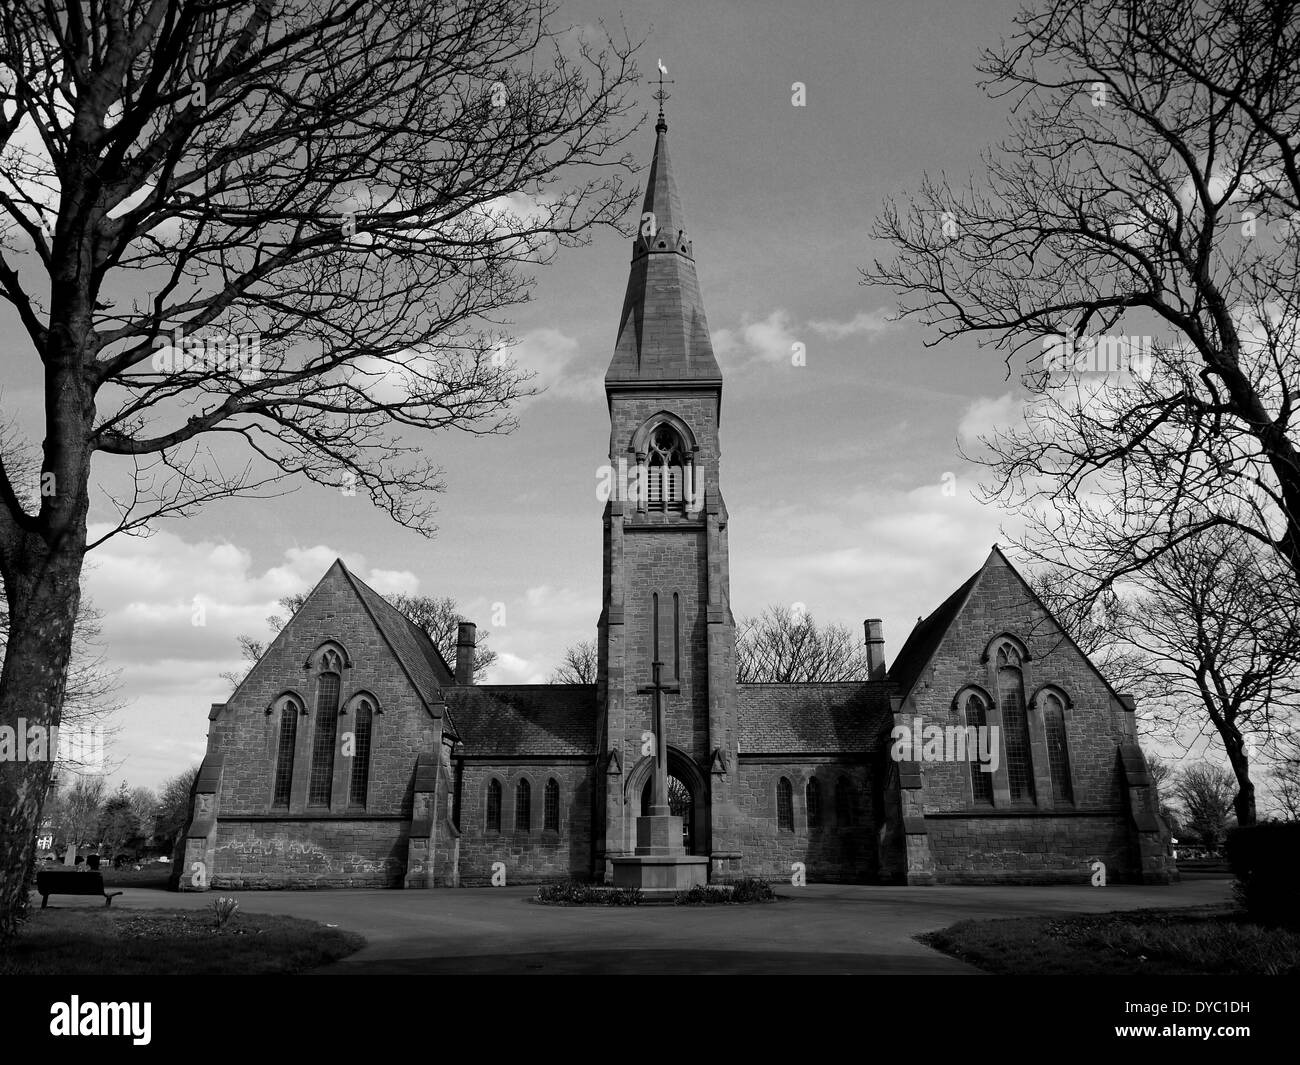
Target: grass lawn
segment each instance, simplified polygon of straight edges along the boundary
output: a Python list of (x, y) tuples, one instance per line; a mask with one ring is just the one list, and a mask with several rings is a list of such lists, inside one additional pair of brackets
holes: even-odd
[(1177, 909), (1133, 911), (1093, 915), (966, 921), (916, 938), (938, 950), (995, 974), (1059, 975), (1185, 975), (1224, 974), (1300, 975), (1300, 932), (1265, 928), (1248, 921), (1241, 912), (1221, 905)]
[(220, 931), (211, 911), (175, 910), (115, 910), (104, 907), (37, 909), (23, 925), (18, 939), (0, 957), (0, 975), (264, 974), (300, 972), (338, 960), (359, 950), (366, 942), (360, 935), (295, 917), (237, 912)]

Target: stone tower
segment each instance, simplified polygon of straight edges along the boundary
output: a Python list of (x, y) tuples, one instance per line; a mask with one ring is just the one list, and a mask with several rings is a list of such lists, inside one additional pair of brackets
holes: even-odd
[(664, 683), (679, 685), (681, 691), (666, 697), (665, 729), (674, 813), (682, 813), (689, 852), (709, 857), (712, 880), (739, 874), (736, 662), (734, 621), (730, 605), (726, 509), (719, 486), (719, 420), (723, 379), (711, 346), (693, 252), (669, 158), (666, 123), (661, 111), (615, 348), (605, 379), (611, 427), (609, 460), (615, 487), (603, 514), (603, 606), (598, 629), (598, 749), (603, 753), (604, 805), (596, 810), (596, 871), (609, 879), (612, 858), (633, 854), (636, 823), (652, 772), (652, 699), (639, 691), (651, 683), (653, 661), (661, 660)]

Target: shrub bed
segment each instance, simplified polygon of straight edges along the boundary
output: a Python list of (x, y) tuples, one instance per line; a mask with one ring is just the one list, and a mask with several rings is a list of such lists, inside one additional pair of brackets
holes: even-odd
[(1268, 822), (1232, 829), (1228, 834), (1225, 849), (1228, 864), (1235, 876), (1234, 895), (1253, 920), (1265, 925), (1300, 928), (1300, 895), (1295, 887), (1300, 878), (1300, 822)]

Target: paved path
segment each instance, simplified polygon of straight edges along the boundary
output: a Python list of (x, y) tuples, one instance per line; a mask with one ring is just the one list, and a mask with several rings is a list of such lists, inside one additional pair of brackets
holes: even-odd
[[(208, 908), (219, 893), (236, 896), (245, 911), (300, 916), (358, 932), (369, 942), (361, 951), (325, 969), (321, 973), (660, 973), (665, 971), (710, 974), (789, 973), (977, 973), (972, 967), (915, 942), (914, 936), (961, 920), (1220, 903), (1230, 898), (1230, 879), (1194, 879), (1171, 887), (1090, 886), (909, 888), (850, 885), (813, 885), (800, 889), (778, 887), (782, 902), (756, 906), (671, 907), (552, 907), (530, 902), (536, 888), (397, 890), (254, 891), (175, 894), (153, 888), (128, 888), (112, 908)], [(95, 906), (94, 900), (54, 897), (59, 907)]]

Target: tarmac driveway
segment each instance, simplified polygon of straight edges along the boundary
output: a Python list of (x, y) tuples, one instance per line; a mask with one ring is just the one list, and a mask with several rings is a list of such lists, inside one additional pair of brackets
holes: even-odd
[[(780, 903), (746, 906), (554, 907), (532, 903), (535, 887), (426, 890), (214, 891), (204, 894), (176, 894), (153, 888), (128, 888), (113, 908), (207, 908), (218, 894), (238, 897), (243, 911), (293, 915), (335, 925), (364, 935), (369, 945), (350, 957), (318, 971), (323, 974), (578, 973), (664, 973), (736, 974), (775, 973), (931, 973), (976, 974), (978, 970), (917, 943), (912, 937), (968, 918), (996, 918), (1220, 903), (1230, 898), (1231, 879), (1207, 877), (1170, 886), (918, 887), (811, 885), (803, 888), (779, 887)], [(58, 906), (96, 905), (94, 901), (54, 896)]]

